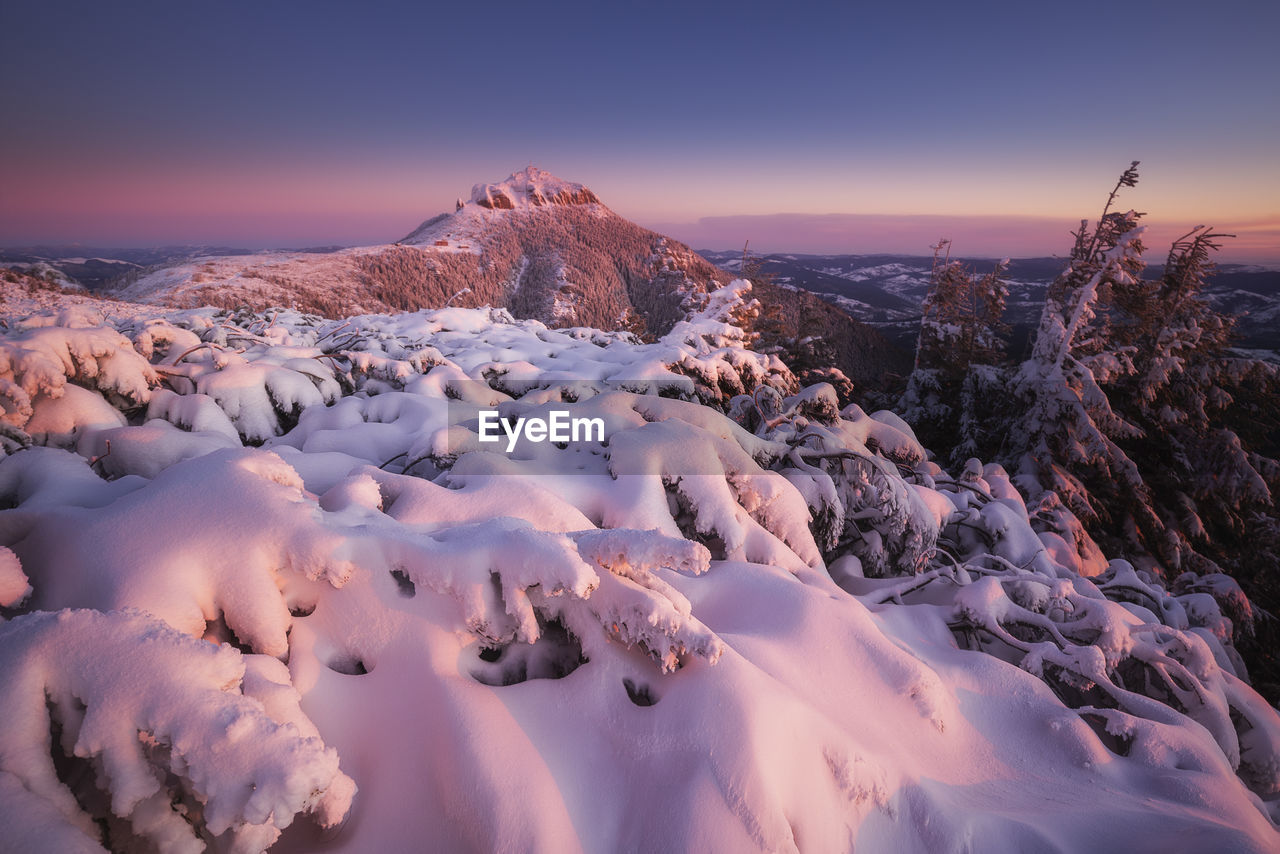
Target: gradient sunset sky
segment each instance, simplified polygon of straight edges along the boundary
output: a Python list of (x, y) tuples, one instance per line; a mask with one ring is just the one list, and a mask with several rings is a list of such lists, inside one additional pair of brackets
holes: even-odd
[(397, 239), (482, 181), (495, 181), (531, 163), (589, 186), (617, 213), (705, 249), (751, 246), (758, 251), (926, 253), (940, 235), (953, 238), (958, 255), (1065, 254), (1075, 222), (1095, 215), (1127, 162), (1141, 159), (1142, 182), (1121, 201), (1148, 214), (1154, 245), (1201, 222), (1236, 232), (1222, 259), (1280, 263), (1280, 2), (847, 3), (585, 3), (80, 2), (4, 0), (0, 16), (0, 245), (59, 243), (117, 246), (215, 242), (249, 247), (379, 243)]

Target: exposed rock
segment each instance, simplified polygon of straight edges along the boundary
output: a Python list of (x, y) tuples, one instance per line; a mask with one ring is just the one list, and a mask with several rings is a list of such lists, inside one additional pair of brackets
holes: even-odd
[(482, 207), (497, 210), (511, 210), (525, 206), (539, 207), (551, 205), (559, 206), (600, 204), (599, 198), (591, 191), (580, 184), (565, 181), (535, 166), (530, 166), (524, 170), (514, 173), (503, 182), (478, 184), (473, 187), (471, 201)]

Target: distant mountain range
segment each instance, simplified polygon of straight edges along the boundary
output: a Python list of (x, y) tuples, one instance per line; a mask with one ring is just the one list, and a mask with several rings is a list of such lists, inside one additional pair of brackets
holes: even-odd
[[(797, 288), (816, 294), (881, 332), (899, 347), (913, 350), (923, 298), (928, 293), (932, 260), (931, 256), (881, 255), (809, 255), (776, 253), (753, 258), (763, 273), (771, 275), (779, 286)], [(1236, 329), (1241, 347), (1280, 351), (1280, 271), (1235, 264), (1220, 264), (1205, 292), (1215, 309), (1239, 317)], [(1046, 287), (1065, 267), (1065, 259), (1047, 257), (1010, 260), (1008, 278), (1010, 291), (1006, 319), (1012, 325), (1015, 348), (1025, 341), (1038, 319)], [(741, 251), (700, 251), (701, 255), (723, 269), (738, 270), (743, 260)], [(979, 272), (993, 268), (994, 259), (958, 258)], [(1148, 278), (1160, 276), (1163, 265), (1151, 265), (1146, 268)]]

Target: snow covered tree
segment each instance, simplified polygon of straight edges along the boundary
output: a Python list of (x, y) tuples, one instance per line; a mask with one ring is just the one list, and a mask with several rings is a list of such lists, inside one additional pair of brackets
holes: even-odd
[(1087, 526), (1153, 527), (1159, 523), (1150, 510), (1146, 487), (1137, 468), (1115, 441), (1140, 435), (1140, 429), (1115, 412), (1101, 384), (1133, 371), (1133, 345), (1113, 348), (1112, 319), (1107, 309), (1118, 293), (1126, 294), (1141, 287), (1142, 230), (1137, 212), (1114, 213), (1111, 209), (1120, 188), (1137, 186), (1136, 160), (1120, 177), (1094, 229), (1082, 220), (1068, 266), (1049, 287), (1030, 358), (1021, 365), (1014, 380), (1014, 391), (1021, 413), (1011, 426), (1011, 450), (1028, 493), (1052, 492)]
[(1008, 259), (998, 262), (990, 273), (980, 276), (960, 262), (949, 260), (950, 240), (941, 240), (935, 248), (930, 291), (924, 300), (914, 368), (899, 406), (904, 418), (912, 424), (927, 448), (951, 448), (951, 462), (958, 464), (975, 455), (987, 456), (994, 451), (990, 432), (986, 429), (995, 417), (991, 405), (998, 402), (1006, 378), (1003, 368), (1005, 326), (1002, 321), (1008, 289), (1005, 279)]
[(990, 273), (979, 277), (961, 262), (949, 260), (950, 240), (942, 240), (933, 248), (935, 252), (930, 291), (923, 304), (917, 359), (918, 366), (961, 372), (974, 362), (997, 363), (1003, 358), (1004, 345), (1001, 335), (1005, 330), (1002, 321), (1008, 290), (1004, 277), (1008, 267), (1008, 258), (998, 262)]
[(1201, 226), (1173, 242), (1163, 276), (1144, 293), (1146, 304), (1136, 309), (1129, 337), (1133, 345), (1132, 372), (1116, 379), (1108, 393), (1115, 407), (1139, 432), (1121, 444), (1141, 466), (1160, 520), (1160, 534), (1141, 543), (1169, 570), (1215, 571), (1220, 566), (1208, 553), (1214, 542), (1228, 536), (1232, 541), (1247, 531), (1249, 511), (1270, 508), (1273, 497), (1267, 479), (1275, 480), (1275, 462), (1246, 450), (1224, 415), (1241, 386), (1274, 386), (1275, 368), (1258, 360), (1236, 356), (1228, 350), (1233, 320), (1213, 310), (1200, 294), (1212, 265), (1209, 257), (1223, 236)]
[[(1178, 591), (1209, 583), (1199, 577), (1227, 568), (1257, 582), (1280, 567), (1275, 547), (1241, 560), (1243, 540), (1255, 531), (1259, 542), (1280, 542), (1273, 495), (1280, 482), (1280, 463), (1249, 447), (1233, 427), (1244, 413), (1236, 400), (1276, 399), (1277, 368), (1229, 350), (1232, 320), (1213, 310), (1201, 294), (1221, 234), (1200, 226), (1174, 242), (1159, 280), (1142, 280), (1140, 215), (1109, 210), (1120, 188), (1137, 184), (1136, 162), (1121, 176), (1095, 229), (1082, 223), (1068, 267), (1049, 289), (1031, 357), (1019, 368), (1015, 389), (1021, 413), (1009, 432), (1025, 492), (1052, 492), (1084, 525), (1073, 530), (1079, 549), (1089, 547), (1084, 538), (1094, 538), (1109, 555), (1121, 555), (1148, 571), (1173, 580)], [(1240, 641), (1252, 634), (1255, 610), (1243, 596), (1219, 598)]]
[[(1152, 283), (1133, 335), (1135, 371), (1107, 389), (1113, 404), (1142, 433), (1119, 443), (1141, 469), (1159, 526), (1138, 543), (1172, 576), (1187, 573), (1177, 581), (1180, 589), (1202, 584), (1199, 576), (1226, 570), (1241, 580), (1256, 603), (1271, 611), (1280, 603), (1275, 577), (1280, 571), (1280, 519), (1274, 498), (1280, 486), (1280, 466), (1263, 436), (1253, 435), (1255, 405), (1273, 412), (1280, 386), (1280, 373), (1273, 364), (1240, 355), (1229, 348), (1234, 320), (1215, 311), (1201, 293), (1212, 267), (1211, 256), (1224, 236), (1201, 225), (1172, 243), (1162, 278)], [(1265, 620), (1255, 629), (1255, 608), (1247, 601), (1228, 609), (1238, 635), (1261, 679), (1280, 683), (1280, 668), (1270, 651), (1277, 639), (1274, 620)]]
[[(1277, 463), (1247, 449), (1222, 417), (1234, 399), (1233, 389), (1275, 387), (1276, 368), (1229, 352), (1232, 320), (1214, 311), (1200, 295), (1220, 236), (1201, 226), (1173, 243), (1162, 277), (1155, 282), (1139, 279), (1141, 245), (1135, 215), (1105, 213), (1096, 230), (1080, 229), (1069, 268), (1050, 288), (1031, 358), (1020, 368), (1018, 390), (1029, 407), (1013, 433), (1024, 456), (1022, 471), (1055, 493), (1110, 547), (1170, 573), (1218, 571), (1216, 540), (1241, 536), (1252, 513), (1270, 509)], [(1137, 174), (1130, 168), (1117, 186), (1132, 186)]]

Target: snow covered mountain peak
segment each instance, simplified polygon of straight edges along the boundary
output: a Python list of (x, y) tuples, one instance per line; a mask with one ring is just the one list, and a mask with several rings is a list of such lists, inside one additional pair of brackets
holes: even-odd
[(593, 192), (581, 184), (563, 180), (550, 173), (530, 164), (527, 168), (514, 173), (502, 182), (476, 184), (472, 189), (471, 202), (482, 207), (493, 209), (518, 209), (534, 207), (599, 204), (600, 200)]

